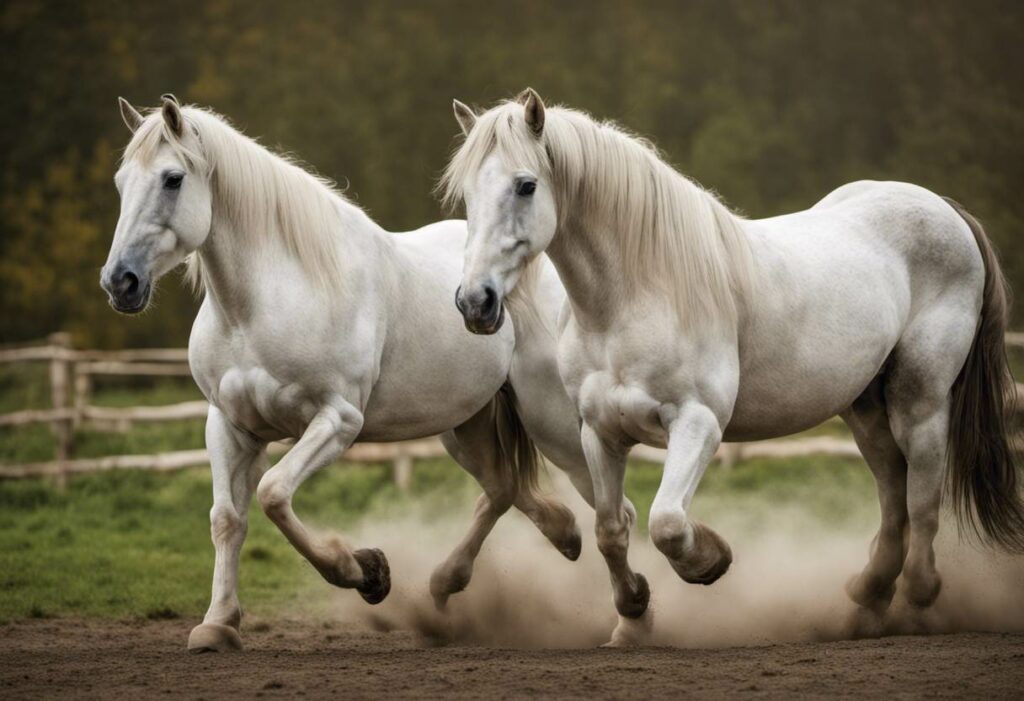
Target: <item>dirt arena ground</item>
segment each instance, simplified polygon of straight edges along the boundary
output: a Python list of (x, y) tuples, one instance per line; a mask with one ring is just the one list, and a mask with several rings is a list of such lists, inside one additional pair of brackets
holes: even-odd
[(647, 648), (638, 649), (516, 650), (466, 646), (426, 647), (410, 633), (343, 633), (336, 626), (292, 621), (264, 622), (246, 632), (247, 651), (236, 654), (189, 655), (184, 649), (189, 624), (183, 621), (128, 623), (64, 620), (14, 622), (0, 628), (0, 699), (97, 698), (167, 698), (206, 699), (245, 697), (364, 698), (516, 698), (546, 696), (562, 698), (718, 698), (734, 696), (775, 698), (831, 696), (982, 698), (1020, 698), (1024, 687), (1024, 635), (963, 633), (952, 635), (889, 637), (869, 640), (711, 649)]

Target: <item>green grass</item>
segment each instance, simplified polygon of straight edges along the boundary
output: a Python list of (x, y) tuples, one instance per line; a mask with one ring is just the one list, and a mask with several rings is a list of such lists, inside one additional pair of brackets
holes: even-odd
[[(65, 615), (129, 618), (162, 618), (201, 615), (207, 606), (213, 561), (208, 518), (212, 495), (208, 468), (165, 474), (118, 472), (73, 477), (63, 492), (41, 479), (0, 482), (0, 620)], [(758, 529), (785, 508), (800, 514), (817, 528), (868, 528), (878, 517), (871, 476), (859, 461), (822, 458), (746, 461), (732, 469), (710, 468), (695, 499), (695, 516), (713, 522)], [(410, 494), (400, 494), (391, 483), (389, 466), (349, 465), (327, 469), (310, 479), (296, 495), (296, 508), (311, 524), (344, 532), (363, 518), (383, 522), (392, 514), (407, 514), (412, 507), (427, 520), (457, 514), (467, 522), (479, 488), (465, 472), (448, 459), (417, 462)], [(302, 598), (320, 578), (256, 508), (251, 513), (249, 533), (242, 557), (240, 590), (248, 612), (273, 613)], [(204, 447), (203, 421), (184, 421), (136, 426), (126, 433), (76, 432), (76, 457), (162, 452)], [(101, 378), (91, 402), (105, 406), (158, 405), (201, 398), (191, 381), (169, 377), (148, 381)], [(45, 365), (24, 365), (15, 370), (0, 368), (0, 412), (49, 406)], [(0, 430), (0, 463), (28, 462), (53, 459), (53, 438), (47, 425)], [(661, 466), (635, 462), (627, 472), (626, 491), (637, 506), (642, 530), (661, 476)], [(813, 435), (847, 435), (844, 424), (833, 420), (807, 433)]]
[[(74, 477), (62, 493), (45, 480), (0, 481), (0, 620), (66, 615), (129, 618), (163, 618), (201, 615), (208, 602), (213, 556), (209, 535), (210, 477), (207, 469), (195, 469), (169, 475), (130, 471)], [(770, 521), (782, 508), (798, 509), (821, 528), (859, 526), (878, 518), (870, 476), (862, 464), (847, 460), (801, 459), (782, 461), (749, 461), (729, 470), (712, 467), (707, 474), (696, 499), (696, 515), (714, 522), (721, 518), (755, 527)], [(468, 518), (477, 488), (470, 477), (447, 459), (418, 462), (410, 494), (398, 494), (386, 466), (348, 466), (324, 470), (306, 483), (296, 496), (296, 508), (310, 523), (344, 531), (363, 518), (385, 520), (389, 513), (407, 512), (413, 503), (424, 516), (456, 513)], [(248, 611), (267, 615), (300, 599), (319, 577), (256, 508), (251, 513), (249, 533), (243, 552), (240, 587)], [(637, 505), (644, 528), (648, 509), (660, 479), (660, 466), (638, 463), (628, 470), (627, 492)]]
[[(42, 479), (1, 482), (0, 496), (0, 619), (62, 615), (156, 618), (201, 614), (207, 604), (214, 557), (209, 537), (208, 511), (212, 501), (209, 470), (194, 469), (170, 475), (128, 471), (74, 477), (64, 492)], [(387, 466), (353, 466), (325, 470), (307, 483), (296, 497), (296, 509), (310, 522), (344, 530), (368, 512), (386, 509), (403, 500), (433, 500), (443, 512), (446, 499), (467, 503), (472, 492), (470, 477), (447, 461), (426, 461), (419, 463), (411, 495), (399, 495), (391, 483)], [(267, 610), (287, 603), (317, 576), (257, 508), (251, 513), (249, 533), (243, 553), (241, 586), (249, 610)]]

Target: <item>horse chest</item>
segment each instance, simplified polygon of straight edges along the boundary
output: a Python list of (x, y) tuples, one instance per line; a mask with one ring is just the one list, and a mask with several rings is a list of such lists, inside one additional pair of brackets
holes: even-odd
[(623, 352), (612, 344), (604, 344), (592, 339), (578, 339), (577, 343), (569, 343), (560, 358), (562, 372), (569, 393), (575, 400), (583, 420), (608, 439), (627, 443), (636, 442), (663, 445), (666, 439), (661, 413), (670, 395), (677, 394), (669, 389), (677, 383), (677, 379), (653, 369), (651, 362), (635, 357), (631, 351)]
[(320, 407), (320, 402), (314, 401), (315, 393), (297, 383), (282, 382), (261, 367), (240, 368), (232, 366), (223, 371), (210, 393), (210, 401), (218, 407), (233, 424), (265, 440), (277, 440), (290, 437), (297, 438), (302, 434)]
[(602, 436), (626, 443), (637, 442), (661, 446), (665, 444), (666, 436), (661, 417), (663, 403), (655, 398), (645, 387), (637, 384), (624, 384), (610, 372), (594, 372), (589, 374), (580, 388), (578, 401), (581, 415), (586, 423), (591, 426)]

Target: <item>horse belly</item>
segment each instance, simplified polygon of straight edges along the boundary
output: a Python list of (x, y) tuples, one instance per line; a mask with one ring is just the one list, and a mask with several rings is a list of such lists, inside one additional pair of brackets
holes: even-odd
[(776, 372), (768, 376), (741, 382), (732, 417), (724, 433), (724, 441), (745, 441), (769, 439), (789, 435), (812, 428), (847, 409), (865, 389), (877, 374), (889, 351), (883, 351), (854, 364), (848, 363), (839, 374), (826, 367), (815, 369), (805, 367), (799, 372)]
[(801, 274), (787, 276), (788, 285), (775, 285), (755, 308), (740, 344), (740, 381), (732, 417), (725, 433), (725, 440), (757, 440), (792, 434), (812, 427), (847, 409), (879, 373), (899, 339), (909, 311), (910, 296), (905, 269), (899, 260), (883, 260), (876, 252), (867, 252), (848, 239), (842, 243), (849, 256), (818, 257), (816, 265)]

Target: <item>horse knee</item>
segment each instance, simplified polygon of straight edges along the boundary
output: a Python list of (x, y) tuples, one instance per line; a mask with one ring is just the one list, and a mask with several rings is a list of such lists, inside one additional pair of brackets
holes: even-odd
[(628, 524), (624, 518), (610, 517), (604, 517), (597, 520), (595, 528), (595, 532), (598, 549), (606, 559), (623, 555), (628, 545)]
[(210, 511), (211, 535), (214, 542), (224, 541), (245, 536), (247, 529), (247, 520), (241, 517), (233, 506), (222, 504), (215, 504)]
[(264, 512), (271, 520), (276, 522), (287, 510), (290, 506), (291, 494), (284, 486), (268, 472), (261, 480), (257, 488), (257, 497)]
[(692, 538), (692, 529), (683, 510), (652, 509), (649, 520), (649, 533), (653, 543), (662, 553), (671, 559), (676, 559), (682, 556)]

